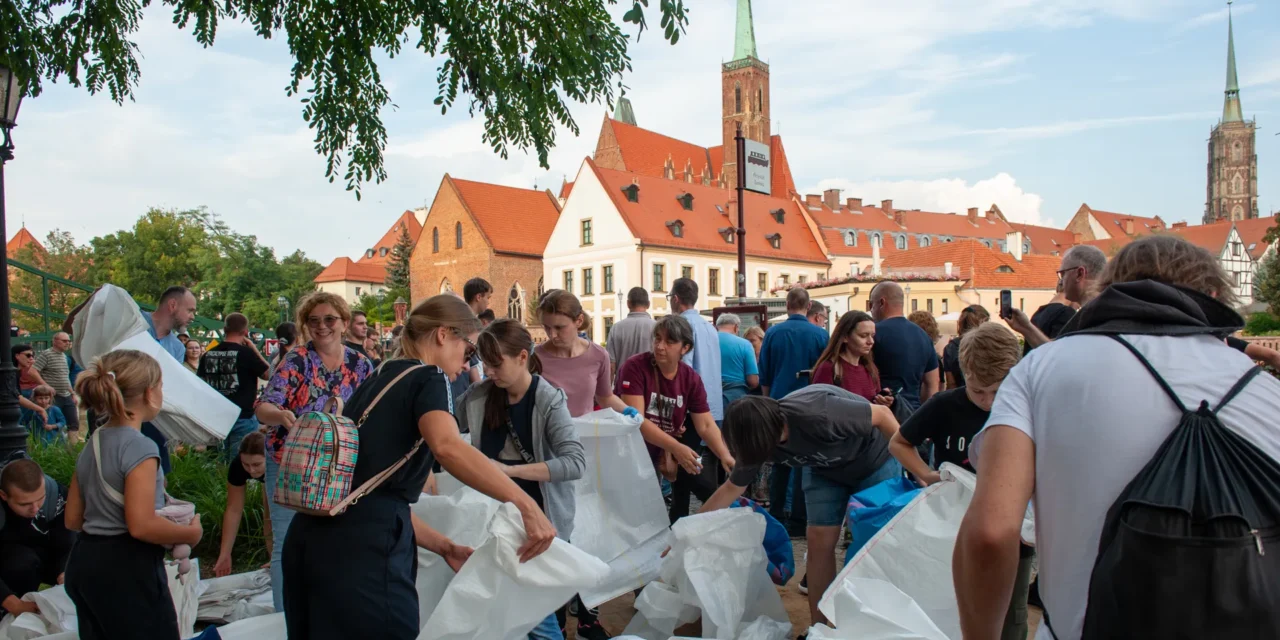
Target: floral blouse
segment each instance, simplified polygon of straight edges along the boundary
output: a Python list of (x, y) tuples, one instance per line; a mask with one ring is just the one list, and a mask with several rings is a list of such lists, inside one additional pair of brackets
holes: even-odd
[[(314, 350), (311, 342), (291, 350), (279, 364), (256, 402), (276, 405), (299, 416), (310, 411), (320, 410), (329, 399), (336, 395), (344, 401), (348, 400), (363, 381), (373, 373), (374, 367), (369, 359), (349, 347), (345, 348), (344, 361), (340, 368), (331, 371), (325, 368), (320, 354)], [(276, 463), (280, 462), (288, 431), (284, 426), (275, 426), (268, 434), (268, 446)]]

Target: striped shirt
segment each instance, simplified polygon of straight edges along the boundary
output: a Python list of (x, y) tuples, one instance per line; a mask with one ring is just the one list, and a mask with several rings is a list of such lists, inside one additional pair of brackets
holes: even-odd
[(65, 354), (51, 348), (39, 353), (34, 362), (33, 367), (41, 376), (55, 391), (56, 395), (65, 397), (72, 395), (72, 390), (67, 359)]

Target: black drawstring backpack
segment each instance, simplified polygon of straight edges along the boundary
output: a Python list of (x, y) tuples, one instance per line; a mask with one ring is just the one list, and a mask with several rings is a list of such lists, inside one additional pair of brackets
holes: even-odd
[(1179, 424), (1111, 506), (1107, 514), (1090, 583), (1082, 640), (1150, 638), (1171, 639), (1280, 639), (1280, 464), (1221, 423), (1217, 413), (1262, 371), (1256, 366), (1243, 375), (1212, 410), (1207, 400), (1189, 410), (1138, 349), (1118, 336), (1111, 336), (1134, 354), (1183, 413)]

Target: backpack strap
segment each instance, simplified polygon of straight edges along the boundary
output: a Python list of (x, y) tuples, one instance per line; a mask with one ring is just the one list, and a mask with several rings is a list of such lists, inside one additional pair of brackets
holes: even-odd
[[(407, 454), (398, 460), (388, 468), (375, 475), (349, 494), (331, 510), (330, 515), (338, 515), (354, 504), (361, 498), (375, 490), (412, 458), (423, 444), (423, 440), (419, 438)], [(400, 374), (382, 389), (362, 414), (356, 426), (362, 426), (372, 410), (385, 395), (388, 391), (412, 372), (427, 365), (420, 364), (411, 367)]]
[(362, 425), (379, 402), (387, 393), (391, 389), (404, 378), (414, 371), (427, 366), (421, 364), (410, 367), (396, 377), (381, 390), (375, 397), (362, 413), (356, 424), (358, 427)]
[(1144, 355), (1139, 351), (1130, 343), (1118, 335), (1110, 335), (1110, 337), (1128, 349), (1141, 363), (1165, 392), (1166, 394), (1184, 414), (1188, 410), (1186, 406), (1165, 380), (1155, 369)]
[(1213, 413), (1218, 413), (1222, 408), (1242, 391), (1254, 377), (1263, 372), (1262, 366), (1255, 365), (1241, 377), (1213, 409)]

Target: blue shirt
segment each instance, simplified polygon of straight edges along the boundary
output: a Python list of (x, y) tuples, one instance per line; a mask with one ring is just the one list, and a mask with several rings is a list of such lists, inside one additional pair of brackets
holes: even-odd
[(919, 407), (922, 382), (925, 374), (939, 368), (939, 360), (932, 341), (922, 329), (904, 317), (898, 316), (877, 322), (873, 356), (879, 373), (882, 386), (890, 389), (913, 410)]
[(769, 396), (779, 400), (792, 392), (807, 385), (808, 379), (798, 379), (797, 374), (801, 371), (810, 370), (828, 344), (829, 336), (826, 331), (810, 322), (804, 314), (791, 314), (787, 320), (768, 329), (762, 345), (759, 365), (761, 386), (769, 387)]
[(699, 375), (707, 392), (707, 401), (713, 418), (718, 422), (723, 421), (723, 398), (721, 394), (713, 392), (722, 387), (721, 355), (720, 351), (718, 333), (712, 324), (705, 319), (696, 309), (688, 309), (680, 315), (691, 323), (693, 331), (694, 346), (690, 353), (685, 355), (683, 361), (695, 369)]
[(164, 338), (159, 338), (151, 314), (143, 311), (142, 315), (148, 325), (148, 331), (151, 336), (156, 339), (162, 348), (175, 358), (180, 363), (185, 361), (185, 346), (178, 338), (175, 332), (171, 330)]
[(723, 332), (718, 332), (720, 347), (722, 371), (722, 381), (723, 385), (736, 384), (745, 384), (746, 376), (759, 374), (755, 356), (754, 349), (749, 341), (735, 335)]

